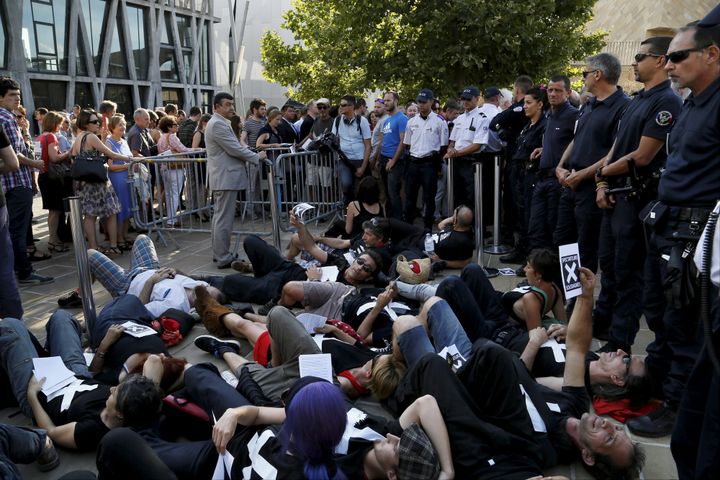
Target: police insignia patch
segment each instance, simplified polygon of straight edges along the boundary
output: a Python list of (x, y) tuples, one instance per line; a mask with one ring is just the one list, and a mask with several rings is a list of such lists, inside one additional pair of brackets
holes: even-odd
[(523, 107), (522, 106), (518, 106), (513, 109), (514, 112), (521, 112), (523, 111)]
[(668, 126), (672, 124), (673, 122), (673, 118), (672, 114), (668, 111), (661, 111), (657, 113), (656, 118), (656, 123), (660, 126)]

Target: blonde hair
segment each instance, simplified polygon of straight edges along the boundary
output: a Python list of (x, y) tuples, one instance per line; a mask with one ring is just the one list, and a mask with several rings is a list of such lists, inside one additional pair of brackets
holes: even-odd
[(376, 362), (373, 367), (370, 382), (370, 388), (379, 400), (384, 400), (393, 394), (407, 370), (406, 365), (392, 355), (388, 355), (389, 359), (385, 362)]

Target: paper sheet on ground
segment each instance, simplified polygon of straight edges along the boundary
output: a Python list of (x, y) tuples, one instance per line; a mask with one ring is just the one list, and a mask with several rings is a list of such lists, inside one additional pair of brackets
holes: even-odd
[(309, 334), (315, 334), (315, 328), (323, 326), (326, 322), (327, 318), (323, 316), (311, 313), (302, 313), (296, 316), (298, 321), (303, 324), (306, 330)]
[(125, 329), (123, 333), (125, 333), (137, 338), (143, 337), (155, 334), (159, 333), (158, 332), (147, 326), (136, 323), (131, 321), (124, 322), (122, 325)]
[(327, 266), (325, 267), (319, 267), (322, 273), (321, 282), (325, 282), (329, 281), (333, 282), (336, 281), (339, 274), (339, 270), (337, 266)]
[(301, 203), (296, 205), (293, 207), (292, 212), (302, 223), (304, 223), (303, 218), (304, 213), (315, 208), (315, 207), (307, 203)]
[(33, 358), (33, 364), (34, 374), (38, 381), (44, 377), (46, 380), (42, 388), (43, 393), (48, 396), (75, 381), (75, 377), (73, 372), (67, 368), (63, 362), (61, 357), (57, 356), (42, 358)]
[(582, 292), (582, 287), (579, 274), (580, 262), (578, 243), (563, 245), (559, 246), (559, 251), (561, 275), (566, 299), (570, 299), (579, 296)]
[(331, 354), (308, 354), (304, 355), (299, 356), (300, 377), (312, 376), (324, 379), (332, 383), (333, 377), (331, 358)]

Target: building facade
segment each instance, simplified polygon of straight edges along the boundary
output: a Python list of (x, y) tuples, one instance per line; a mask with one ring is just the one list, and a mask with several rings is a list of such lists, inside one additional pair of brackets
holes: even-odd
[(137, 106), (154, 107), (170, 102), (186, 109), (195, 104), (209, 109), (216, 86), (213, 26), (221, 20), (213, 15), (214, 0), (2, 0), (0, 4), (0, 74), (10, 75), (21, 83), (25, 107), (31, 112), (40, 107), (67, 111), (75, 104), (85, 107), (96, 107), (104, 99), (111, 99), (117, 103), (119, 112), (130, 115)]

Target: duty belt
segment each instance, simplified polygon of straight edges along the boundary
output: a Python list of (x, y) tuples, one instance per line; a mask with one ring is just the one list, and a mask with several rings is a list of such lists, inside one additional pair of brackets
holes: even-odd
[(555, 170), (554, 168), (546, 168), (544, 169), (539, 169), (537, 173), (538, 179), (543, 179), (554, 178), (556, 177)]
[(705, 223), (712, 211), (712, 207), (669, 207), (670, 218), (679, 221), (695, 221), (701, 223)]

